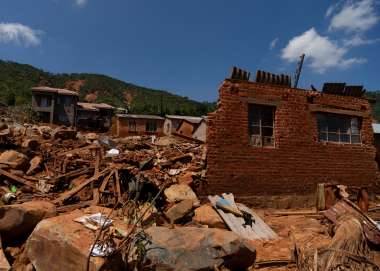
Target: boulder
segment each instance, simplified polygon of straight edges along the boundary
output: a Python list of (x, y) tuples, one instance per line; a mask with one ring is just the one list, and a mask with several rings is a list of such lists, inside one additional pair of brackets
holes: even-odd
[(0, 207), (0, 233), (4, 242), (15, 242), (21, 239), (26, 239), (36, 226), (42, 219), (56, 215), (56, 210), (55, 205), (49, 202), (43, 201), (30, 201), (22, 204), (6, 205)]
[(9, 150), (2, 153), (1, 152), (0, 159), (0, 164), (4, 164), (9, 166), (14, 169), (23, 169), (27, 168), (28, 164), (28, 157), (23, 154), (13, 150)]
[[(86, 270), (87, 260), (92, 245), (96, 237), (96, 233), (86, 227), (82, 224), (74, 221), (76, 219), (84, 215), (94, 214), (100, 212), (107, 215), (110, 211), (110, 209), (93, 206), (83, 210), (78, 210), (59, 216), (46, 219), (40, 222), (36, 227), (26, 242), (25, 249), (27, 256), (37, 271), (59, 271), (63, 270), (67, 271)], [(106, 258), (100, 257), (90, 257), (90, 271), (101, 270), (123, 270), (121, 259), (117, 257), (113, 258), (106, 262)], [(122, 221), (113, 218), (113, 225), (122, 232), (128, 232), (128, 229)]]
[(190, 200), (192, 200), (194, 204), (200, 203), (199, 202), (196, 195), (192, 189), (188, 185), (182, 184), (175, 184), (169, 187), (170, 188), (165, 189), (164, 193), (168, 201), (173, 203), (176, 202), (189, 199)]
[(188, 199), (180, 202), (171, 207), (165, 212), (165, 216), (169, 219), (170, 223), (176, 223), (189, 213), (192, 210), (193, 206), (193, 201), (189, 199)]
[(193, 218), (193, 221), (205, 225), (207, 225), (212, 228), (220, 228), (224, 229), (227, 228), (225, 223), (223, 220), (213, 207), (209, 204), (205, 204), (194, 210), (195, 214)]
[(30, 166), (26, 174), (29, 175), (31, 175), (37, 172), (40, 168), (42, 164), (43, 160), (42, 156), (36, 156), (29, 162)]
[(146, 264), (155, 270), (180, 270), (184, 271), (207, 270), (216, 270), (213, 268), (223, 265), (232, 270), (244, 270), (254, 264), (256, 254), (255, 249), (250, 243), (243, 239), (233, 232), (219, 229), (188, 227), (180, 227), (173, 229), (162, 227), (151, 227), (145, 231), (151, 238), (152, 243), (148, 246), (146, 258)]

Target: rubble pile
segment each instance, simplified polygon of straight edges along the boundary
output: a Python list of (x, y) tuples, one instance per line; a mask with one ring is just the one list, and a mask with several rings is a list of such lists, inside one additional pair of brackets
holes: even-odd
[[(197, 194), (205, 180), (205, 167), (206, 159), (205, 146), (200, 143), (172, 137), (158, 138), (147, 136), (123, 138), (114, 138), (110, 135), (91, 133), (78, 133), (71, 128), (0, 123), (0, 199), (0, 234), (2, 238), (1, 269), (35, 270), (97, 270), (101, 268), (136, 270), (167, 267), (171, 270), (207, 270), (219, 266), (242, 267), (247, 268), (253, 264), (255, 257), (255, 249), (236, 233), (227, 230), (222, 220), (214, 222), (219, 215), (209, 206), (214, 218), (193, 219), (195, 213), (199, 216), (207, 206), (202, 206)], [(193, 253), (188, 255), (182, 254), (189, 249)], [(213, 247), (206, 256), (204, 250)], [(164, 250), (155, 251), (155, 245)], [(207, 229), (212, 226), (222, 229)]]
[[(364, 213), (368, 210), (368, 199), (365, 190), (360, 190), (362, 195), (357, 206), (349, 200), (349, 194), (343, 186), (319, 185), (317, 191), (317, 211), (313, 210), (287, 211), (252, 209), (240, 203), (236, 203), (233, 195), (228, 193), (206, 197), (199, 197), (205, 194), (206, 147), (202, 144), (182, 138), (142, 136), (119, 138), (104, 134), (78, 132), (69, 128), (0, 122), (0, 270), (225, 270), (327, 270), (377, 270), (374, 246), (380, 245), (380, 232), (375, 222)], [(344, 264), (348, 268), (340, 269)]]

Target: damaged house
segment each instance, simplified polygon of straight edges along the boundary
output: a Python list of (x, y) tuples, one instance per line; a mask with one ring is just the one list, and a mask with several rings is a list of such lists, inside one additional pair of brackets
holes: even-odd
[(371, 108), (369, 101), (361, 96), (364, 92), (363, 87), (335, 83), (325, 84), (322, 91), (293, 88), (289, 76), (281, 76), (259, 71), (254, 82), (249, 81), (248, 73), (235, 68), (230, 78), (225, 80), (219, 91), (218, 110), (208, 115), (207, 146), (207, 177), (210, 191), (215, 193), (232, 192), (239, 198), (254, 199), (267, 195), (310, 195), (314, 193), (317, 184), (326, 182), (369, 187), (374, 183), (377, 171), (377, 164), (375, 160), (376, 149), (373, 143)]
[(81, 129), (87, 130), (98, 131), (108, 131), (111, 127), (112, 122), (112, 118), (114, 114), (114, 107), (105, 103), (95, 103), (77, 102), (77, 127)]
[(32, 105), (33, 109), (37, 112), (41, 121), (45, 123), (56, 124), (70, 126), (75, 126), (76, 120), (76, 107), (78, 100), (78, 95), (76, 92), (65, 89), (54, 88), (42, 86), (32, 88)]
[(116, 135), (120, 137), (139, 135), (163, 135), (163, 129), (165, 118), (159, 116), (153, 115), (148, 115), (126, 114), (116, 114)]

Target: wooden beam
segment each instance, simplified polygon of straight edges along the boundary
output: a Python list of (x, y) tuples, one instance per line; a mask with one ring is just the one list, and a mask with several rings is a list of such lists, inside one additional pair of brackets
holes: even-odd
[(114, 168), (108, 168), (104, 170), (97, 175), (90, 178), (76, 187), (75, 187), (72, 189), (63, 193), (62, 193), (60, 197), (53, 201), (53, 203), (61, 205), (64, 201), (70, 198), (77, 193), (83, 189), (84, 187), (98, 179), (103, 175), (104, 175)]
[(368, 112), (358, 111), (350, 109), (340, 109), (331, 107), (324, 105), (314, 104), (310, 104), (309, 106), (309, 110), (312, 112), (321, 112), (339, 114), (353, 116), (365, 117), (369, 117), (370, 115), (370, 113)]
[(267, 100), (254, 98), (248, 97), (241, 97), (240, 100), (241, 101), (246, 103), (262, 105), (276, 106), (276, 107), (280, 105), (281, 101), (282, 100)]
[(0, 169), (0, 175), (3, 175), (9, 178), (10, 179), (22, 184), (34, 188), (32, 189), (36, 189), (36, 187), (34, 183), (24, 179), (25, 178), (22, 178), (6, 171), (2, 169)]

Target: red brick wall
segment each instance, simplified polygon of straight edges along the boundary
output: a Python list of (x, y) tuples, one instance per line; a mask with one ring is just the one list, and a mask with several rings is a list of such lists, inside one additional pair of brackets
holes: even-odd
[[(343, 184), (362, 186), (368, 186), (373, 183), (377, 169), (377, 165), (375, 161), (375, 147), (373, 146), (372, 119), (370, 115), (370, 106), (367, 100), (352, 97), (324, 94), (317, 92), (249, 82), (233, 82), (226, 79), (219, 91), (220, 98), (218, 110), (209, 114), (207, 136), (207, 193), (233, 192), (236, 196), (243, 198), (261, 195), (297, 194), (302, 195), (314, 193), (317, 182), (335, 182)], [(310, 110), (311, 103), (306, 98), (314, 95), (313, 104), (322, 105), (348, 110), (358, 111), (364, 114), (361, 131), (363, 144), (342, 144), (330, 142), (318, 142), (316, 114)], [(248, 127), (248, 99), (256, 99), (273, 102), (278, 102), (275, 115), (275, 148), (254, 147), (249, 144)]]
[[(120, 117), (117, 118), (118, 136), (123, 137), (127, 136), (140, 135), (152, 135), (154, 134), (159, 136), (163, 135), (163, 128), (164, 120), (144, 119), (132, 119), (130, 120), (135, 120), (136, 124), (136, 131), (129, 131), (129, 120), (131, 119)], [(155, 133), (151, 132), (146, 132), (146, 123), (149, 121), (158, 123), (157, 124), (157, 129)]]

